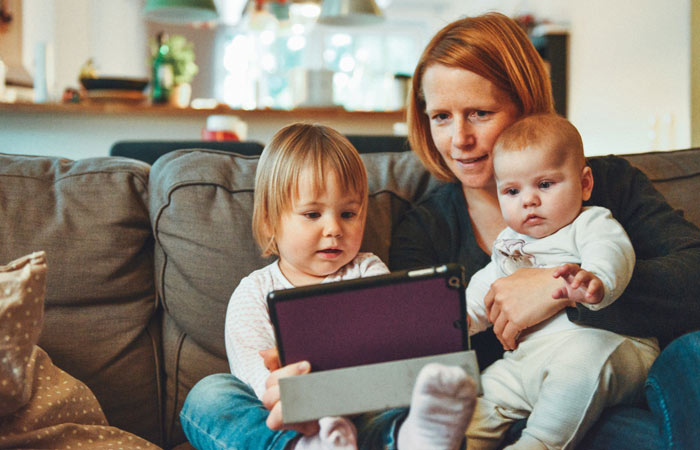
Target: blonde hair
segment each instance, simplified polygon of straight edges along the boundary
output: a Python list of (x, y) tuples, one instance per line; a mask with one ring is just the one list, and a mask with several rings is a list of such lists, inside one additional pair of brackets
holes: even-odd
[(430, 130), (429, 118), (425, 114), (426, 103), (422, 89), (422, 83), (425, 72), (431, 65), (439, 65), (471, 71), (488, 80), (509, 95), (521, 114), (547, 113), (554, 112), (554, 104), (549, 76), (542, 60), (526, 34), (515, 21), (500, 13), (488, 13), (480, 16), (463, 18), (449, 24), (439, 31), (426, 47), (419, 60), (412, 79), (412, 91), (408, 99), (407, 116), (410, 144), (425, 166), (437, 178), (444, 181), (454, 180), (454, 176), (446, 165), (434, 144)]
[(556, 114), (537, 114), (523, 117), (512, 124), (501, 133), (494, 144), (493, 152), (494, 158), (509, 152), (523, 151), (532, 148), (547, 148), (556, 152), (559, 164), (571, 157), (581, 169), (586, 164), (582, 139), (577, 129), (570, 121)]
[(291, 209), (293, 200), (298, 194), (298, 183), (301, 173), (309, 167), (313, 170), (313, 187), (316, 192), (323, 192), (328, 173), (333, 173), (348, 195), (355, 194), (361, 197), (361, 214), (365, 216), (368, 199), (368, 184), (366, 170), (359, 154), (352, 144), (340, 133), (328, 127), (314, 124), (296, 123), (287, 126), (278, 131), (262, 152), (256, 171), (252, 230), (254, 237), (262, 252), (262, 256), (279, 255), (275, 239), (279, 231), (282, 215)]

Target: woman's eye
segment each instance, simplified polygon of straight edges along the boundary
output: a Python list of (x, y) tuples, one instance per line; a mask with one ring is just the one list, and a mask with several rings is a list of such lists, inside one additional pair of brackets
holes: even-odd
[(470, 113), (470, 118), (474, 119), (475, 120), (481, 120), (487, 118), (488, 118), (491, 113), (490, 111), (480, 110), (476, 110)]
[(547, 189), (551, 187), (554, 183), (550, 181), (543, 181), (542, 183), (541, 181), (539, 187), (542, 189)]
[(432, 115), (431, 119), (435, 122), (442, 122), (448, 119), (449, 117), (450, 116), (446, 113), (437, 113), (433, 115)]

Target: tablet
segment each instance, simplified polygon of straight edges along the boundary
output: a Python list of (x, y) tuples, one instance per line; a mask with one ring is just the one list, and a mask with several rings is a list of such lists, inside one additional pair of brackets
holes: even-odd
[(310, 361), (313, 372), (470, 350), (466, 320), (465, 279), (463, 267), (457, 263), (415, 270), (399, 271), (384, 275), (301, 287), (270, 292), (267, 299), (280, 359), (283, 365), (304, 360)]

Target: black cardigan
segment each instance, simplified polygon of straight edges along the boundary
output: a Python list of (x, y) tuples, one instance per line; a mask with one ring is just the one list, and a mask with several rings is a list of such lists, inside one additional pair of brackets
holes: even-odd
[[(594, 176), (594, 187), (591, 199), (584, 204), (606, 206), (627, 231), (636, 252), (636, 263), (632, 278), (624, 294), (610, 306), (598, 311), (592, 311), (583, 306), (567, 309), (568, 318), (574, 322), (623, 334), (642, 337), (656, 336), (663, 345), (672, 339), (689, 331), (700, 329), (700, 229), (683, 218), (681, 213), (670, 206), (642, 172), (620, 157), (607, 156), (588, 159)], [(394, 231), (390, 254), (390, 268), (395, 270), (457, 261), (465, 266), (468, 279), (491, 259), (478, 245), (475, 239), (461, 187), (458, 183), (449, 183), (439, 187), (427, 198), (407, 213)], [(473, 337), (472, 342), (483, 368), (502, 355), (503, 351), (491, 330)]]

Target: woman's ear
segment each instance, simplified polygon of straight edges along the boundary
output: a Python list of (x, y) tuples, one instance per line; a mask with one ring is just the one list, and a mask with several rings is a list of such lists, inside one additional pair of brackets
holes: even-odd
[(584, 202), (590, 199), (592, 193), (594, 182), (591, 168), (589, 166), (585, 166), (582, 170), (581, 184), (582, 188), (582, 198)]

